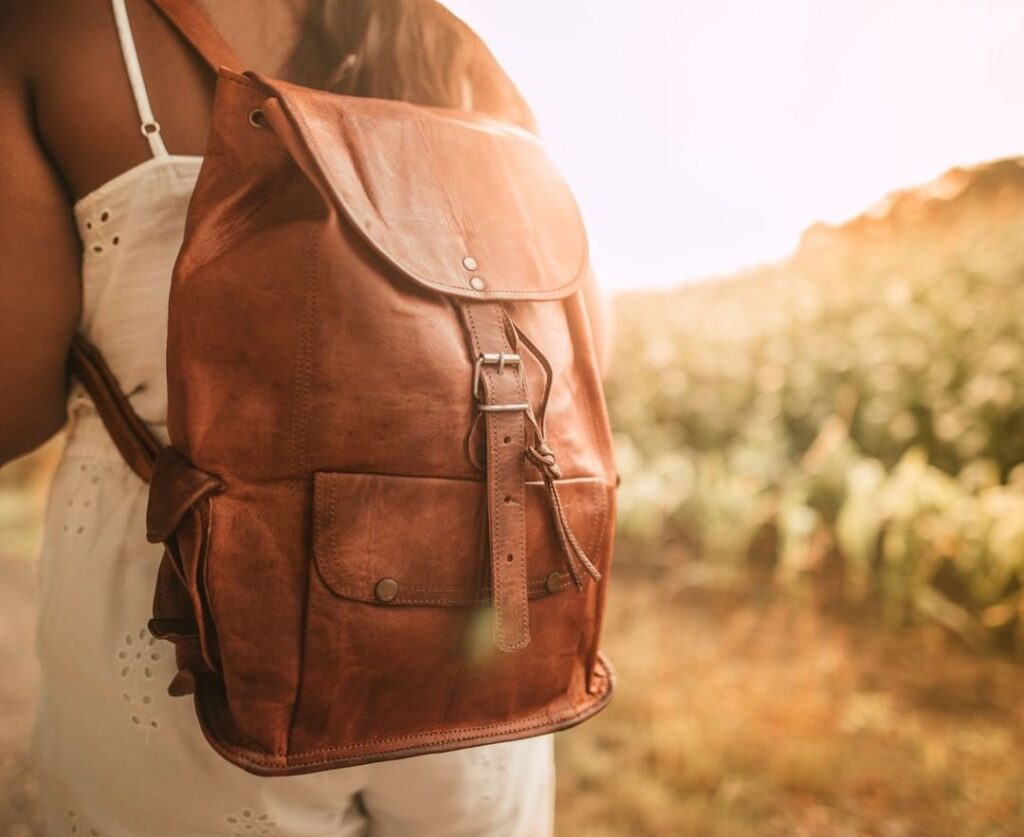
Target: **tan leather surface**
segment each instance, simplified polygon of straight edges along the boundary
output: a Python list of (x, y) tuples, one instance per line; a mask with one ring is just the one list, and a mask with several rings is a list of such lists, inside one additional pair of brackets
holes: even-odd
[[(210, 745), (240, 767), (264, 775), (299, 773), (542, 734), (578, 723), (603, 708), (612, 694), (615, 673), (597, 650), (614, 535), (616, 480), (608, 422), (581, 283), (589, 270), (585, 235), (573, 198), (536, 139), (514, 127), (472, 114), (326, 94), (221, 70), (210, 138), (169, 294), (168, 367), (170, 450), (125, 449), (152, 472), (148, 535), (167, 544), (158, 575), (151, 630), (176, 645), (179, 674), (168, 688), (173, 695), (193, 693), (198, 717)], [(159, 3), (170, 17), (185, 3)]]
[[(530, 406), (521, 362), (503, 367), (492, 363), (481, 364), (473, 374), (480, 377), (477, 395), (478, 409), (483, 410), (484, 455), (486, 472), (486, 510), (489, 526), (490, 569), (493, 588), (493, 636), (497, 648), (510, 653), (523, 648), (530, 643), (525, 493), (527, 437), (526, 414), (518, 405)], [(521, 358), (512, 342), (505, 313), (500, 304), (460, 302), (458, 306), (463, 319), (471, 357), (484, 358), (491, 355)]]
[[(266, 113), (276, 133), (323, 194), (380, 255), (413, 280), (442, 293), (478, 299), (563, 298), (579, 288), (587, 262), (587, 243), (578, 209), (565, 181), (552, 165), (538, 137), (520, 128), (476, 113), (424, 108), (403, 102), (349, 97), (343, 110), (331, 105), (335, 96), (247, 74), (276, 97)], [(461, 265), (466, 254), (472, 254), (479, 267), (471, 271)], [(484, 281), (483, 290), (470, 285), (474, 276)]]
[[(315, 474), (313, 549), (318, 573), (326, 585), (337, 595), (373, 604), (379, 601), (374, 588), (382, 577), (396, 580), (398, 589), (389, 606), (432, 604), (448, 606), (488, 605), (493, 595), (488, 566), (488, 527), (485, 484), (476, 480), (415, 478), (327, 472)], [(527, 588), (530, 598), (564, 592), (571, 586), (557, 548), (557, 541), (545, 501), (543, 483), (525, 483), (529, 570)], [(586, 548), (593, 553), (605, 535), (601, 516), (592, 513), (607, 505), (606, 487), (599, 478), (582, 478), (562, 483), (569, 516)], [(479, 555), (478, 561), (450, 561), (450, 555)], [(557, 589), (549, 590), (551, 574), (557, 576)]]
[(166, 447), (159, 451), (153, 463), (153, 472), (147, 515), (147, 539), (155, 543), (169, 540), (189, 510), (205, 497), (223, 489), (222, 483), (214, 477), (193, 467), (173, 447)]

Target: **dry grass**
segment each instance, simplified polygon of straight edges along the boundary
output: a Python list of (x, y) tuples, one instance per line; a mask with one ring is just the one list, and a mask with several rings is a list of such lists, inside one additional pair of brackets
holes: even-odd
[(567, 835), (919, 835), (1018, 835), (1024, 833), (1024, 672), (1011, 662), (968, 653), (935, 627), (893, 635), (850, 624), (791, 603), (693, 595), (666, 600), (655, 582), (615, 580), (605, 644), (620, 673), (619, 696), (600, 718), (559, 737), (559, 833)]

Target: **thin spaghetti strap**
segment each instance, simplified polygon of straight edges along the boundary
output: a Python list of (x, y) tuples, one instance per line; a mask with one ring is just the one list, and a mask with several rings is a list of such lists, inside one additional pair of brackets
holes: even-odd
[(126, 68), (141, 123), (140, 130), (147, 140), (154, 157), (169, 156), (161, 134), (160, 125), (154, 117), (142, 72), (128, 17), (125, 0), (111, 0), (116, 26)]

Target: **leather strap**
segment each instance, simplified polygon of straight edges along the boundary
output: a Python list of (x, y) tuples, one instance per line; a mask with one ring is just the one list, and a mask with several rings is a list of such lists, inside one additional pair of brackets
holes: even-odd
[(70, 371), (82, 384), (91, 398), (106, 428), (119, 452), (135, 473), (148, 484), (152, 478), (155, 459), (162, 446), (139, 416), (134, 411), (121, 389), (117, 380), (96, 347), (80, 335), (76, 335), (72, 343), (69, 356)]
[(215, 73), (223, 66), (238, 70), (243, 70), (242, 63), (233, 49), (223, 38), (201, 8), (192, 0), (150, 0), (154, 5)]
[[(459, 301), (457, 305), (465, 324), (472, 355), (479, 371), (480, 397), (476, 407), (485, 411), (487, 495), (493, 594), (494, 640), (498, 649), (509, 652), (524, 648), (530, 643), (526, 549), (525, 487), (526, 439), (526, 388), (520, 363), (478, 363), (483, 357), (499, 355), (514, 356), (515, 351), (506, 314), (500, 303)], [(495, 407), (513, 407), (496, 411)]]
[[(151, 482), (156, 457), (162, 446), (132, 408), (111, 371), (96, 348), (79, 334), (73, 340), (69, 357), (70, 372), (81, 382), (92, 399), (105, 426), (122, 456), (135, 473), (146, 482)], [(242, 65), (237, 55), (217, 31), (209, 19), (193, 0), (151, 0), (154, 6), (180, 34), (215, 73), (223, 66), (241, 69)]]

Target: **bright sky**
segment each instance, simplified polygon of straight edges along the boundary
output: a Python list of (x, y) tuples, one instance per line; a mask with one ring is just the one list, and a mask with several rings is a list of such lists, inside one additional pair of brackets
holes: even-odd
[(862, 211), (891, 190), (933, 179), (951, 166), (1024, 153), (1024, 2), (1018, 0), (547, 0), (446, 0), (448, 6), (479, 31), (532, 103), (552, 153), (576, 192), (588, 225), (594, 262), (607, 287), (622, 288), (668, 284), (724, 272), (782, 256), (794, 249), (801, 231), (815, 220), (841, 221)]

